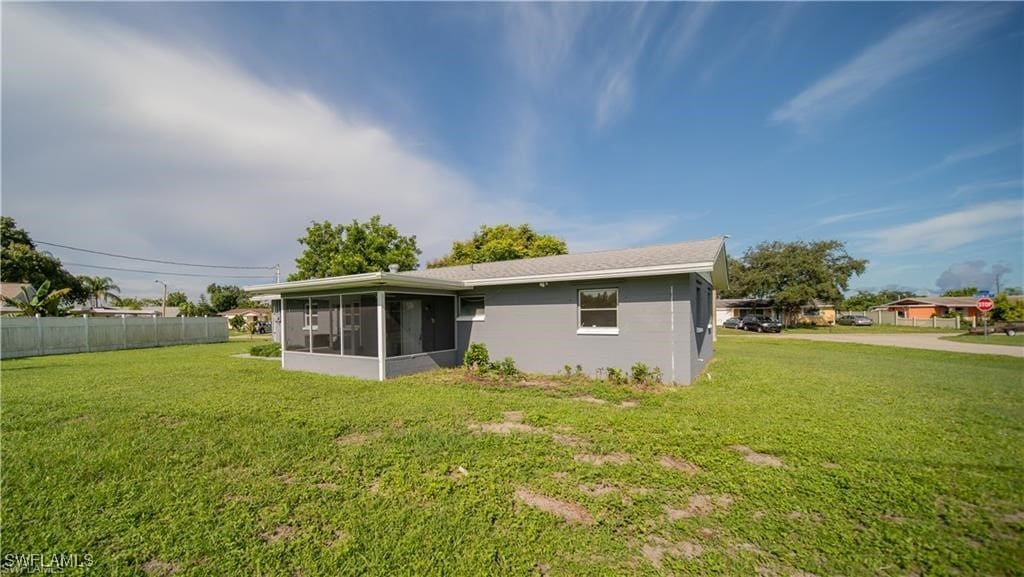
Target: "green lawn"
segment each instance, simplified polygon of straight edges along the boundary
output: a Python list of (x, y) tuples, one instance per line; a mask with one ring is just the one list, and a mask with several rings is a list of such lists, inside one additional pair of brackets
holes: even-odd
[(646, 392), (600, 384), (501, 386), (468, 382), (453, 370), (380, 383), (282, 371), (275, 363), (229, 357), (249, 349), (247, 342), (13, 360), (2, 362), (2, 553), (90, 553), (95, 564), (89, 575), (419, 575), (797, 575), (1010, 575), (1024, 572), (1024, 360), (834, 343), (722, 337), (708, 377), (690, 387)]
[(943, 340), (946, 340), (976, 344), (983, 344), (1009, 346), (1024, 346), (1024, 334), (1017, 334), (1011, 337), (1003, 333), (995, 333), (987, 336), (966, 334), (944, 337)]
[[(882, 334), (905, 333), (946, 333), (955, 334), (961, 332), (950, 328), (915, 327), (910, 326), (876, 325), (867, 326), (849, 326), (845, 325), (800, 327), (796, 328), (784, 328), (785, 332), (813, 334)], [(727, 332), (732, 329), (723, 329)]]

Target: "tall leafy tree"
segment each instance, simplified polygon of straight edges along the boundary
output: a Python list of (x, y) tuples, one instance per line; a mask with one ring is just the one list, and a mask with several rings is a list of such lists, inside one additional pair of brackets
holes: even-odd
[(223, 312), (234, 308), (251, 306), (253, 304), (249, 299), (247, 293), (237, 286), (231, 285), (218, 285), (214, 283), (208, 285), (206, 290), (209, 297), (209, 304), (215, 313)]
[(53, 290), (69, 288), (62, 298), (70, 302), (85, 302), (88, 297), (78, 278), (63, 268), (61, 261), (48, 252), (39, 250), (26, 231), (18, 227), (16, 222), (12, 217), (2, 216), (0, 220), (0, 278), (3, 282), (14, 282), (27, 283), (40, 288), (44, 282), (49, 281)]
[(120, 286), (116, 285), (111, 277), (91, 276), (82, 275), (78, 277), (80, 283), (87, 298), (91, 301), (94, 308), (99, 306), (99, 300), (109, 300), (119, 304), (121, 297), (117, 294), (120, 290)]
[(568, 250), (565, 241), (555, 236), (539, 234), (528, 224), (518, 225), (500, 224), (492, 226), (483, 225), (471, 238), (453, 243), (450, 253), (427, 264), (428, 268), (510, 260), (567, 254)]
[(788, 318), (799, 312), (802, 306), (815, 299), (833, 303), (841, 302), (851, 276), (863, 274), (868, 261), (851, 257), (847, 252), (843, 243), (835, 239), (809, 242), (764, 242), (747, 250), (740, 261), (732, 263), (739, 268), (736, 275), (732, 276), (734, 271), (730, 269), (732, 288), (729, 293), (742, 297), (771, 299), (775, 306), (783, 310)]
[(168, 293), (166, 299), (166, 305), (170, 307), (179, 307), (188, 301), (187, 295), (181, 291), (173, 291), (175, 292)]
[(65, 313), (61, 303), (70, 293), (70, 288), (51, 289), (51, 283), (47, 279), (37, 289), (29, 285), (22, 288), (18, 295), (12, 298), (2, 297), (3, 302), (18, 308), (18, 314), (24, 316), (61, 316)]
[(330, 221), (314, 222), (306, 230), (306, 235), (298, 239), (299, 243), (306, 247), (296, 261), (297, 271), (288, 277), (289, 281), (371, 272), (386, 271), (390, 264), (399, 264), (399, 270), (414, 270), (418, 265), (418, 256), (421, 252), (417, 247), (415, 235), (402, 236), (395, 226), (381, 222), (381, 215), (376, 215), (364, 223), (354, 220), (349, 225), (333, 225)]

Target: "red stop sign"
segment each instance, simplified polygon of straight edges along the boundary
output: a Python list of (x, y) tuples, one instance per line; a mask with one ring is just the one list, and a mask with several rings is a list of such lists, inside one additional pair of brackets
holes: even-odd
[(979, 311), (986, 312), (991, 310), (994, 306), (994, 301), (990, 298), (984, 297), (979, 299), (978, 298), (976, 305)]

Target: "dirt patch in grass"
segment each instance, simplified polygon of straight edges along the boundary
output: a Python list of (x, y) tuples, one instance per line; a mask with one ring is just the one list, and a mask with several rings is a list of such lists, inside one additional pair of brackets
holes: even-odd
[(638, 406), (638, 402), (634, 400), (623, 400), (617, 405), (621, 408), (634, 408)]
[(699, 544), (688, 541), (670, 542), (662, 538), (656, 537), (643, 546), (642, 553), (644, 558), (657, 568), (661, 569), (663, 559), (667, 555), (679, 558), (692, 559), (701, 555), (704, 551), (703, 547)]
[(513, 432), (532, 433), (543, 433), (544, 430), (522, 423), (525, 414), (521, 411), (510, 411), (503, 414), (505, 421), (498, 423), (468, 423), (468, 428), (476, 432), (487, 433), (503, 434), (507, 435)]
[(573, 400), (594, 404), (605, 404), (609, 401), (603, 399), (597, 398), (591, 395), (584, 395), (582, 396), (574, 397)]
[(828, 469), (838, 469), (842, 467), (838, 464), (834, 462), (826, 461), (821, 464), (822, 467)]
[(665, 511), (670, 521), (673, 521), (684, 518), (700, 517), (709, 515), (717, 510), (728, 508), (733, 502), (733, 497), (728, 494), (724, 494), (717, 497), (713, 497), (706, 495), (699, 494), (690, 496), (686, 507), (679, 509), (668, 506), (665, 507)]
[(166, 415), (154, 416), (154, 420), (160, 424), (169, 428), (174, 428), (180, 426), (184, 421), (178, 417)]
[(368, 441), (381, 436), (380, 432), (365, 433), (359, 432), (354, 432), (338, 437), (335, 440), (336, 444), (340, 446), (351, 446), (360, 445)]
[(666, 455), (661, 457), (658, 462), (664, 467), (674, 469), (690, 475), (697, 474), (700, 470), (695, 464), (680, 458)]
[(554, 442), (567, 447), (582, 447), (588, 444), (588, 442), (575, 436), (558, 433), (552, 434), (552, 439)]
[(458, 480), (468, 475), (468, 471), (462, 466), (458, 466), (450, 471), (448, 477), (453, 480)]
[(602, 466), (607, 464), (614, 465), (621, 465), (629, 462), (631, 459), (630, 455), (623, 453), (614, 453), (601, 455), (588, 453), (586, 454), (578, 454), (573, 457), (576, 462), (586, 463), (597, 466)]
[(377, 494), (380, 492), (381, 480), (379, 477), (373, 480), (368, 487), (368, 491), (373, 494)]
[(292, 540), (297, 534), (297, 529), (291, 525), (277, 525), (272, 531), (261, 534), (261, 538), (266, 542), (270, 544)]
[(771, 454), (758, 452), (744, 445), (731, 445), (729, 448), (743, 455), (745, 460), (752, 464), (762, 466), (778, 467), (780, 468), (785, 466), (781, 459)]
[(141, 566), (141, 570), (148, 575), (157, 575), (155, 576), (171, 575), (177, 572), (178, 568), (176, 564), (153, 559), (148, 561)]
[(515, 490), (515, 498), (522, 503), (561, 518), (571, 524), (593, 525), (594, 520), (585, 508), (577, 504), (548, 497), (521, 487)]
[(316, 484), (316, 488), (323, 490), (334, 490), (338, 488), (338, 485), (332, 482), (321, 482)]
[(823, 520), (823, 516), (817, 512), (806, 513), (799, 511), (792, 511), (787, 514), (787, 518), (791, 520), (805, 519), (809, 519), (816, 522), (820, 522)]
[(286, 484), (293, 484), (294, 480), (293, 476), (287, 473), (282, 473), (276, 477), (279, 482)]
[(508, 411), (503, 413), (503, 416), (506, 422), (521, 422), (524, 418), (524, 411)]
[(879, 518), (884, 521), (889, 523), (900, 524), (906, 522), (906, 518), (898, 515), (885, 513), (887, 514), (882, 514)]
[(1005, 515), (1000, 519), (1005, 523), (1024, 524), (1024, 511), (1015, 513), (1011, 514)]

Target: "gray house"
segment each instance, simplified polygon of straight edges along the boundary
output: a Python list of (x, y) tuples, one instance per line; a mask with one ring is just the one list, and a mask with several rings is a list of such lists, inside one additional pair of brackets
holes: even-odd
[(712, 357), (713, 289), (727, 286), (728, 275), (723, 237), (673, 244), (402, 272), (379, 272), (245, 287), (253, 295), (279, 295), (283, 368), (381, 380), (424, 370), (458, 365), (470, 342), (486, 343), (492, 358), (513, 357), (522, 371), (556, 373), (566, 365), (582, 365), (589, 374), (602, 367), (628, 368), (637, 362), (661, 368), (668, 382), (689, 383)]

